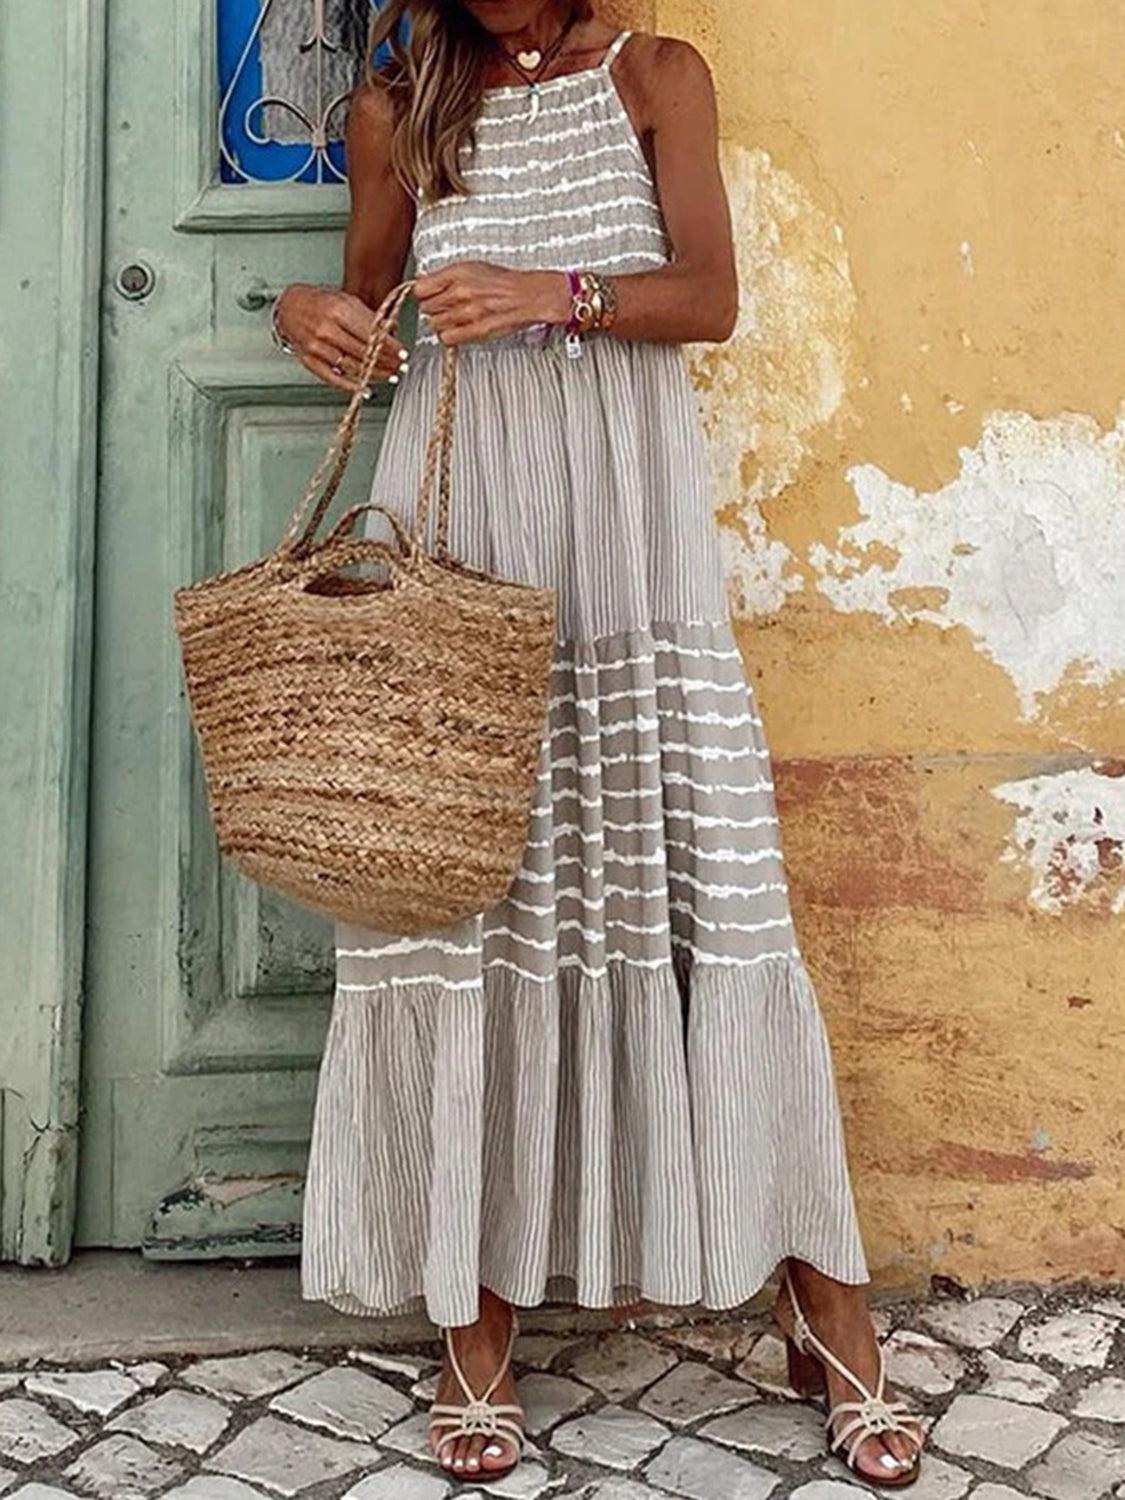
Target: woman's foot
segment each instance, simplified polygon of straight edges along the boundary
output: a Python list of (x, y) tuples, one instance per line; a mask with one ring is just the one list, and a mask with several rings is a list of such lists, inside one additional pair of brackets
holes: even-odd
[[(786, 1264), (801, 1311), (813, 1335), (872, 1392), (876, 1390), (880, 1367), (880, 1352), (863, 1287), (836, 1282), (805, 1262), (791, 1257)], [(918, 1417), (900, 1419), (919, 1440), (918, 1444), (901, 1431), (886, 1431), (863, 1437), (853, 1453), (852, 1464), (859, 1477), (883, 1485), (903, 1484), (915, 1469), (922, 1431)], [(812, 1359), (797, 1357), (808, 1381), (826, 1390), (829, 1410), (841, 1402), (861, 1402), (863, 1394), (827, 1361), (820, 1363), (813, 1348)], [(792, 1304), (783, 1275), (776, 1311), (777, 1319), (786, 1333), (791, 1334), (795, 1325)], [(832, 1438), (859, 1413), (845, 1411), (838, 1416)], [(847, 1440), (835, 1451), (843, 1458), (861, 1428), (857, 1426)], [(881, 1394), (888, 1404), (897, 1399), (888, 1383)], [(803, 1394), (812, 1394), (807, 1382)]]
[[(447, 1337), (468, 1387), (478, 1399), (488, 1392), (487, 1403), (491, 1408), (519, 1407), (515, 1380), (509, 1366), (490, 1392), (490, 1388), (508, 1355), (515, 1315), (510, 1305), (483, 1286), (480, 1290), (480, 1315), (475, 1323), (450, 1328)], [(443, 1426), (430, 1427), (430, 1444), (440, 1464), (457, 1475), (493, 1474), (510, 1470), (519, 1459), (519, 1445), (510, 1430), (502, 1426), (492, 1433), (476, 1431), (470, 1435), (449, 1436), (457, 1427), (452, 1412), (443, 1413), (451, 1419)], [(451, 1363), (447, 1348), (432, 1411), (441, 1407), (462, 1408), (469, 1399)], [(507, 1421), (520, 1423), (516, 1410), (500, 1412)]]

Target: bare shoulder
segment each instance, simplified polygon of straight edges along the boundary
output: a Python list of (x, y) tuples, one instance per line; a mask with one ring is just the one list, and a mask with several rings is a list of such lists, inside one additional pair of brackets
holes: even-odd
[(351, 95), (348, 106), (347, 127), (349, 137), (354, 133), (367, 140), (374, 141), (389, 140), (395, 123), (393, 102), (390, 89), (377, 78), (374, 82), (365, 80), (357, 84)]
[(714, 85), (710, 66), (701, 52), (690, 42), (680, 38), (637, 31), (623, 49), (616, 65), (617, 74), (638, 100), (643, 100), (645, 115), (652, 121), (669, 110), (695, 106), (707, 110), (714, 98)]

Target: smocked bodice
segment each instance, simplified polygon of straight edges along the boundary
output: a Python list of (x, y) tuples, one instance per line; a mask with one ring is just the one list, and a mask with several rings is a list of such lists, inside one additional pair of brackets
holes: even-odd
[[(537, 108), (527, 85), (487, 89), (477, 123), (475, 152), (467, 148), (463, 167), (471, 192), (418, 207), (413, 238), (414, 259), (419, 274), (462, 260), (481, 260), (521, 269), (581, 268), (620, 273), (650, 269), (670, 260), (669, 245), (652, 175), (613, 77), (613, 64), (629, 32), (619, 34), (599, 66), (547, 80), (539, 86)], [(419, 329), (419, 343), (437, 342), (423, 317)]]

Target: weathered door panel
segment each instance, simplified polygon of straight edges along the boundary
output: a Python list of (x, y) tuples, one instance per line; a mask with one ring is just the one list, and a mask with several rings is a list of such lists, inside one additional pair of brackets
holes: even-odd
[[(219, 140), (220, 90), (216, 22), (222, 0), (178, 0), (172, 14), (146, 0), (110, 0), (106, 252), (104, 303), (101, 505), (97, 558), (88, 981), (79, 1239), (84, 1244), (144, 1245), (150, 1254), (274, 1253), (293, 1244), (313, 1094), (332, 987), (331, 926), (243, 879), (218, 855), (185, 700), (171, 606), (175, 585), (259, 555), (275, 542), (339, 415), (340, 399), (271, 348), (266, 325), (269, 289), (295, 279), (338, 283), (345, 189), (337, 184), (232, 182)], [(271, 86), (267, 64), (308, 94), (313, 76), (300, 73), (333, 38), (320, 0), (237, 1), (231, 16), (261, 15), (255, 87)], [(372, 400), (350, 473), (332, 512), (364, 495), (385, 412)], [(300, 141), (312, 174), (330, 175), (330, 161)], [(292, 121), (277, 130), (293, 161)], [(226, 158), (243, 159), (226, 139)]]
[(0, 5), (0, 90), (4, 127), (0, 137), (0, 741), (0, 1213), (0, 1259), (57, 1265), (70, 1254), (74, 1210), (86, 885), (86, 818), (97, 413), (97, 290), (100, 278), (104, 16), (102, 0), (87, 0), (81, 5)]

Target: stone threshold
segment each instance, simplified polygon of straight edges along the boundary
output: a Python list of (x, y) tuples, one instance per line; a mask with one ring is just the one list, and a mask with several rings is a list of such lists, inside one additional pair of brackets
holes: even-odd
[[(137, 1252), (125, 1250), (78, 1251), (68, 1265), (60, 1269), (0, 1265), (0, 1364), (36, 1359), (81, 1362), (162, 1355), (168, 1353), (211, 1355), (267, 1346), (288, 1349), (359, 1347), (378, 1349), (416, 1344), (436, 1337), (434, 1326), (421, 1314), (381, 1319), (349, 1316), (301, 1299), (297, 1260), (179, 1262), (146, 1260)], [(651, 1308), (593, 1310), (549, 1303), (520, 1313), (521, 1328), (528, 1333), (591, 1333), (628, 1326), (640, 1328), (672, 1327), (687, 1320), (682, 1314)], [(767, 1309), (773, 1294), (765, 1292), (737, 1312), (738, 1316)]]

